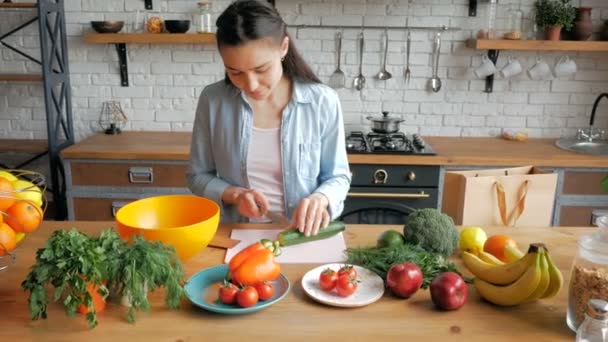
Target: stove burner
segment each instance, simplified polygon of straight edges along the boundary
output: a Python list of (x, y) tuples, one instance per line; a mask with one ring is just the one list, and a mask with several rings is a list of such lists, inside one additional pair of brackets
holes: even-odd
[(431, 147), (427, 145), (421, 137), (417, 134), (413, 134), (412, 136), (408, 136), (402, 132), (390, 133), (380, 133), (372, 132), (365, 134), (359, 131), (353, 131), (346, 139), (346, 147), (348, 152), (355, 153), (381, 153), (404, 154), (410, 154), (433, 155), (435, 154)]

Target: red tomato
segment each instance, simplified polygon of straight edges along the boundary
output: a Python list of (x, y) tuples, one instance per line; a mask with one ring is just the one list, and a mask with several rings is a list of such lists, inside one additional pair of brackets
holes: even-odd
[(347, 274), (344, 274), (338, 278), (336, 285), (337, 295), (343, 297), (347, 297), (354, 293), (357, 288), (357, 280)]
[(271, 283), (267, 281), (263, 281), (255, 284), (255, 288), (258, 294), (259, 300), (260, 300), (264, 301), (269, 299), (273, 296), (274, 292), (274, 287)]
[(321, 288), (322, 289), (326, 291), (330, 291), (334, 289), (336, 285), (337, 279), (338, 281), (338, 276), (337, 272), (329, 268), (327, 268), (321, 272), (319, 278), (319, 284)]
[(227, 281), (225, 281), (219, 289), (218, 294), (220, 301), (225, 304), (234, 304), (236, 301), (236, 296), (238, 292), (238, 287), (235, 285)]
[(338, 276), (339, 277), (343, 275), (343, 274), (347, 274), (351, 277), (356, 279), (357, 275), (356, 269), (355, 269), (353, 265), (345, 265), (341, 267), (337, 274)]
[(259, 298), (257, 290), (254, 287), (250, 286), (246, 286), (238, 292), (237, 297), (237, 302), (239, 306), (245, 308), (253, 306), (257, 303)]

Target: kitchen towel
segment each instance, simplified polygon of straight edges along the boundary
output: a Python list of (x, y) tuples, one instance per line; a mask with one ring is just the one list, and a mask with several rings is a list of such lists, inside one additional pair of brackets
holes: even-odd
[[(343, 263), (346, 259), (344, 253), (346, 246), (343, 233), (341, 232), (329, 238), (285, 247), (281, 247), (282, 253), (275, 259), (280, 263)], [(264, 239), (276, 240), (277, 234), (283, 230), (280, 229), (233, 229), (231, 235), (232, 239), (240, 240), (240, 243), (231, 248), (227, 249), (224, 262), (228, 263), (231, 258), (241, 250), (255, 242)]]

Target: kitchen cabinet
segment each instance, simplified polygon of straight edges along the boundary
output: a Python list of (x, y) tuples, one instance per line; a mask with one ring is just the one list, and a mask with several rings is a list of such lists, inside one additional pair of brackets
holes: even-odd
[(608, 168), (604, 169), (588, 168), (563, 168), (557, 170), (559, 175), (558, 180), (557, 198), (555, 205), (553, 224), (557, 226), (590, 226), (594, 225), (593, 218), (594, 211), (608, 210), (608, 193), (604, 192), (600, 182), (608, 175)]
[(185, 177), (188, 161), (191, 133), (141, 132), (124, 132), (118, 135), (96, 134), (66, 149), (62, 153), (66, 174), (68, 215), (69, 219), (88, 220), (112, 220), (117, 210), (123, 205), (136, 199), (165, 194), (190, 194)]

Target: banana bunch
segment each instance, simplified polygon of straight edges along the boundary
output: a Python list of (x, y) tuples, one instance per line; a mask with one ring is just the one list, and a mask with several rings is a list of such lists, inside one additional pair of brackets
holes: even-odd
[[(465, 265), (475, 277), (474, 285), (480, 295), (489, 302), (503, 306), (511, 306), (532, 301), (543, 298), (550, 298), (556, 295), (563, 285), (563, 277), (560, 271), (554, 264), (544, 244), (531, 244), (527, 253), (522, 256), (520, 251), (513, 250), (506, 260), (515, 260), (507, 264), (497, 259), (493, 260), (483, 253), (477, 255), (466, 252), (462, 252), (462, 259)], [(519, 254), (519, 258), (515, 259)]]

